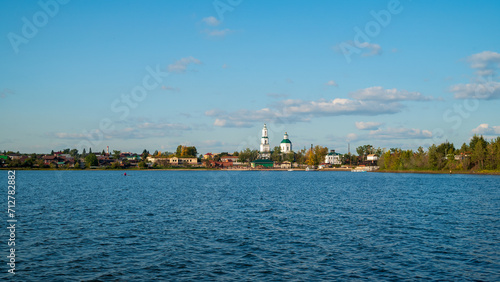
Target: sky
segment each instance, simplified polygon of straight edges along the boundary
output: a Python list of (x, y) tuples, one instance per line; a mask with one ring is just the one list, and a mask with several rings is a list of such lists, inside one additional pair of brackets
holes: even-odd
[(415, 149), (449, 141), (459, 147), (477, 133), (489, 139), (500, 136), (499, 102), (500, 96), (500, 32), (499, 1), (284, 1), (213, 0), (207, 1), (90, 1), (65, 0), (15, 1), (0, 0), (0, 127), (0, 150), (42, 153), (68, 148), (100, 150), (105, 149), (138, 152), (144, 150), (174, 151), (179, 144), (196, 146), (199, 153), (235, 152), (246, 148), (259, 149), (262, 125), (267, 123), (271, 147), (278, 146), (286, 131), (295, 151), (318, 144), (343, 153), (365, 144), (383, 148)]

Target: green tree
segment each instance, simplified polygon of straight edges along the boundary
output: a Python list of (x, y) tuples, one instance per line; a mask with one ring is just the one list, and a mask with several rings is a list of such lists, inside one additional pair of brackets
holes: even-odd
[(299, 164), (305, 164), (306, 160), (306, 154), (307, 152), (305, 148), (298, 151), (295, 156), (296, 162)]
[(92, 166), (98, 166), (98, 160), (95, 154), (90, 153), (85, 157), (85, 161), (87, 168), (90, 168)]
[(238, 161), (241, 162), (251, 162), (257, 159), (259, 155), (259, 154), (258, 150), (251, 150), (250, 148), (246, 148), (246, 149), (241, 151), (238, 156)]
[(440, 156), (438, 152), (437, 151), (437, 146), (434, 144), (428, 148), (428, 160), (429, 168), (432, 169), (438, 169), (439, 162), (440, 160)]
[(374, 149), (372, 145), (364, 145), (356, 148), (356, 151), (361, 158), (363, 162), (364, 160), (365, 162), (365, 157), (369, 154), (370, 154), (374, 153)]
[(479, 166), (479, 169), (483, 169), (484, 167), (484, 160), (486, 159), (487, 155), (487, 151), (484, 145), (486, 143), (480, 142), (476, 142), (475, 145), (474, 149), (472, 153), (472, 160), (475, 164)]
[(187, 146), (179, 145), (177, 148), (175, 156), (178, 157), (196, 157), (198, 153), (196, 147), (194, 146)]
[(69, 154), (74, 158), (77, 158), (79, 156), (78, 151), (77, 149), (74, 149), (70, 150)]
[(145, 169), (147, 166), (145, 162), (143, 161), (142, 161), (138, 163), (138, 167), (141, 169)]
[(117, 150), (113, 150), (113, 155), (112, 155), (114, 159), (118, 160), (120, 158), (121, 152), (122, 151)]
[(306, 164), (313, 166), (316, 166), (324, 162), (325, 157), (328, 152), (328, 148), (327, 147), (323, 147), (319, 145), (317, 145), (313, 148), (308, 150), (306, 154)]
[(427, 154), (423, 148), (423, 147), (420, 146), (415, 153), (414, 157), (415, 159), (415, 166), (418, 168), (425, 168), (427, 165)]
[(479, 136), (475, 134), (471, 139), (469, 146), (472, 151), (471, 160), (474, 166), (478, 166), (481, 169), (485, 168), (484, 167), (484, 161), (486, 158), (488, 143), (483, 137), (483, 135)]
[(141, 155), (141, 159), (144, 160), (146, 160), (149, 155), (149, 151), (145, 149), (144, 149)]
[(494, 169), (499, 169), (500, 167), (500, 137), (496, 137), (498, 138), (491, 140), (489, 145), (488, 148), (489, 164), (489, 168)]
[(194, 146), (188, 146), (187, 148), (186, 146), (185, 156), (188, 157), (196, 157), (198, 153), (196, 147)]
[(271, 160), (275, 162), (281, 163), (282, 161), (282, 157), (281, 150), (279, 146), (276, 146), (273, 151), (271, 155)]

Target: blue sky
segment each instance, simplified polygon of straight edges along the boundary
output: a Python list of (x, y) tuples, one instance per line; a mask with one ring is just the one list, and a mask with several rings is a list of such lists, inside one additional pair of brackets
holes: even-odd
[(352, 148), (366, 144), (384, 148), (398, 147), (414, 149), (449, 140), (458, 147), (476, 133), (492, 138), (500, 135), (499, 103), (500, 85), (498, 73), (500, 66), (500, 1), (440, 1), (433, 3), (414, 1), (241, 1), (237, 0), (203, 1), (43, 1), (0, 1), (0, 101), (1, 121), (0, 150), (44, 153), (65, 148), (117, 149), (124, 151), (174, 151), (178, 144), (195, 145), (200, 153), (241, 150), (248, 147), (258, 150), (263, 123), (268, 124), (271, 147), (277, 146), (286, 130), (296, 150), (318, 144), (345, 153), (349, 142)]

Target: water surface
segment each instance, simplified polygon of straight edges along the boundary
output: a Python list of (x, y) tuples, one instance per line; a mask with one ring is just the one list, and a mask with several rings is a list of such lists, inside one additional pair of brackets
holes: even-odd
[[(0, 276), (22, 281), (77, 281), (100, 280), (104, 281), (175, 280), (290, 280), (294, 281), (363, 279), (378, 280), (500, 280), (500, 178), (496, 176), (360, 173), (340, 172), (286, 172), (156, 171), (128, 171), (126, 178), (121, 171), (17, 171), (16, 211), (18, 218), (16, 276), (8, 275), (6, 263)], [(0, 238), (9, 238), (6, 229), (2, 228)], [(7, 182), (7, 173), (2, 171), (3, 179)], [(7, 255), (7, 243), (2, 248)]]

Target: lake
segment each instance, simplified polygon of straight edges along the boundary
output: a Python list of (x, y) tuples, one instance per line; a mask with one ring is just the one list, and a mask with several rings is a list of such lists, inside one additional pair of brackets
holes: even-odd
[[(500, 177), (472, 175), (277, 171), (126, 171), (128, 176), (123, 176), (123, 171), (16, 171), (16, 275), (8, 274), (8, 229), (1, 228), (0, 237), (3, 259), (1, 277), (21, 281), (59, 281), (224, 280), (290, 281), (333, 280), (500, 280)], [(7, 187), (7, 171), (1, 171), (3, 186)], [(0, 204), (7, 208), (7, 188)], [(3, 225), (8, 226), (5, 212)]]

